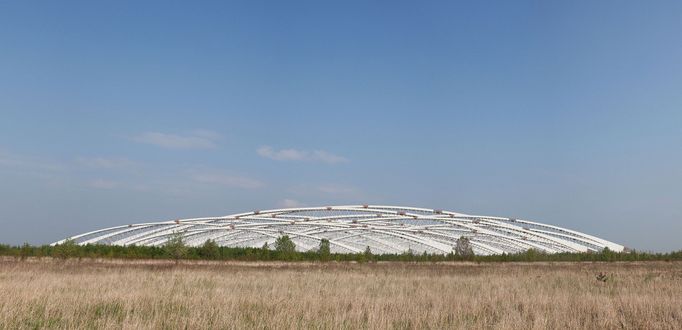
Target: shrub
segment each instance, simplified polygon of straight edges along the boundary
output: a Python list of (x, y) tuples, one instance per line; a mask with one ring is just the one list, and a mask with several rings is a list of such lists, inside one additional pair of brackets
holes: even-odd
[(461, 257), (466, 258), (470, 258), (474, 256), (474, 253), (469, 240), (466, 236), (461, 236), (456, 242), (455, 250), (455, 254)]
[(201, 258), (206, 259), (218, 259), (220, 256), (220, 251), (219, 247), (215, 241), (208, 239), (203, 245), (199, 247), (197, 253)]
[(364, 256), (365, 261), (370, 262), (375, 261), (374, 258), (374, 257), (369, 246), (367, 246), (363, 254)]
[(320, 260), (324, 262), (328, 261), (330, 258), (330, 241), (327, 239), (322, 239), (320, 243), (319, 250)]
[(184, 242), (182, 232), (174, 232), (173, 233), (164, 245), (164, 248), (167, 254), (178, 263), (180, 259), (184, 258), (187, 253), (187, 248)]
[(33, 248), (27, 243), (25, 243), (21, 246), (20, 251), (20, 258), (22, 261), (26, 259), (28, 257), (32, 255), (33, 255)]
[(283, 235), (278, 238), (275, 242), (275, 249), (278, 253), (281, 258), (285, 260), (292, 260), (296, 253), (295, 248), (295, 243), (290, 239), (288, 235)]
[(53, 256), (60, 259), (65, 260), (68, 258), (77, 256), (81, 250), (74, 240), (68, 239), (59, 244), (55, 245), (53, 252)]

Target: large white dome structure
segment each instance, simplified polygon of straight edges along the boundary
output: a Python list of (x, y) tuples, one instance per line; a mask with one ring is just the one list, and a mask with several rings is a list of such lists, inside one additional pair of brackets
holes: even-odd
[(277, 209), (244, 213), (218, 217), (197, 218), (124, 225), (90, 232), (68, 238), (81, 245), (92, 244), (157, 246), (164, 244), (176, 231), (182, 233), (185, 243), (190, 246), (198, 246), (211, 239), (221, 246), (236, 247), (262, 247), (266, 242), (271, 247), (278, 237), (288, 235), (296, 245), (298, 251), (308, 251), (317, 249), (321, 240), (329, 239), (332, 253), (361, 253), (368, 247), (374, 254), (399, 254), (410, 250), (415, 253), (446, 254), (452, 252), (458, 238), (467, 236), (475, 254), (482, 255), (516, 253), (534, 249), (548, 253), (569, 252), (596, 252), (606, 248), (619, 252), (624, 250), (623, 246), (600, 238), (560, 227), (514, 218), (472, 215), (441, 210), (396, 206), (365, 205)]

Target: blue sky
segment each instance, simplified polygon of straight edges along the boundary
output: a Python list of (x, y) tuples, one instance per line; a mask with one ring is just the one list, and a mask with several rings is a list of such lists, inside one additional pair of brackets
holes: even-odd
[(41, 244), (98, 228), (134, 222), (217, 215), (284, 206), (356, 203), (396, 204), (529, 219), (587, 232), (637, 249), (663, 251), (682, 249), (682, 128), (682, 4), (671, 1), (483, 2), (321, 1), (264, 2), (78, 1), (44, 3), (16, 1), (0, 3), (0, 226), (0, 242)]

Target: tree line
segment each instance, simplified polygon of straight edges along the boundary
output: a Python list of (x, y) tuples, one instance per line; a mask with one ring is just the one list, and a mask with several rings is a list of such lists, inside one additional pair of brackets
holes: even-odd
[(663, 253), (642, 252), (638, 251), (616, 252), (605, 249), (601, 252), (589, 253), (559, 253), (549, 254), (533, 249), (519, 253), (482, 256), (474, 254), (468, 240), (464, 238), (459, 240), (451, 253), (445, 255), (441, 254), (416, 253), (410, 250), (400, 254), (374, 254), (368, 246), (363, 253), (331, 253), (329, 240), (323, 239), (316, 251), (299, 252), (291, 239), (286, 235), (279, 237), (271, 247), (266, 244), (260, 248), (244, 248), (219, 246), (215, 241), (208, 240), (200, 246), (194, 247), (186, 246), (181, 233), (176, 233), (162, 246), (138, 246), (134, 245), (120, 246), (97, 244), (78, 245), (73, 241), (68, 240), (58, 245), (49, 245), (35, 246), (24, 244), (20, 246), (0, 245), (0, 256), (9, 256), (21, 259), (32, 257), (49, 257), (61, 259), (78, 258), (146, 259), (196, 260), (276, 261), (311, 261), (366, 262), (389, 261), (416, 262), (468, 261), (479, 262), (532, 262), (543, 261), (548, 262), (611, 261), (665, 261), (682, 260), (682, 251)]

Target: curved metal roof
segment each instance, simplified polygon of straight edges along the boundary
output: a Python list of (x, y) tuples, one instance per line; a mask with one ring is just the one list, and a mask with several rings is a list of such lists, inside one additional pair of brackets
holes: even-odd
[(261, 247), (266, 243), (271, 246), (278, 237), (286, 234), (295, 242), (298, 251), (317, 250), (321, 239), (329, 239), (332, 253), (360, 253), (368, 247), (375, 254), (398, 254), (410, 250), (416, 253), (446, 254), (452, 252), (458, 238), (464, 236), (468, 238), (475, 253), (481, 255), (522, 252), (532, 248), (549, 253), (599, 251), (607, 247), (611, 250), (620, 252), (625, 248), (621, 245), (579, 232), (554, 226), (520, 219), (472, 215), (441, 210), (395, 206), (367, 205), (339, 206), (280, 209), (243, 213), (219, 217), (184, 219), (170, 221), (133, 224), (103, 229), (71, 237), (77, 244), (143, 245), (154, 246), (163, 245), (174, 232), (181, 232), (187, 245), (198, 246), (210, 239), (222, 246), (237, 247)]

